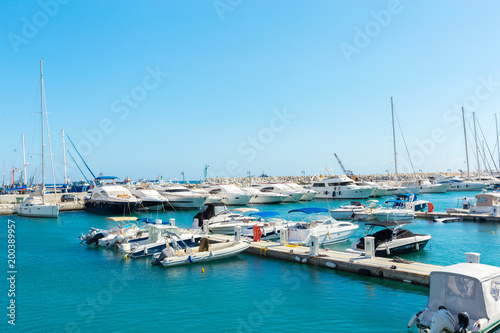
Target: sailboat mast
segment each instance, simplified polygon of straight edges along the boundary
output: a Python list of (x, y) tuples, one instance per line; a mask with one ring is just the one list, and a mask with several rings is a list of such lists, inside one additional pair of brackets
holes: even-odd
[(398, 180), (397, 163), (397, 159), (396, 144), (395, 133), (394, 116), (393, 103), (393, 99), (391, 96), (391, 103), (392, 121), (393, 139), (394, 153), (395, 171), (395, 180)]
[(495, 114), (496, 131), (497, 141), (497, 146), (499, 162), (498, 166), (499, 170), (497, 170), (497, 172), (500, 171), (500, 153), (499, 138), (498, 125), (497, 118), (497, 114)]
[(27, 166), (25, 156), (25, 143), (24, 134), (22, 134), (22, 140), (23, 158), (23, 185), (26, 185), (27, 183), (26, 177), (27, 173)]
[(467, 179), (471, 178), (470, 177), (469, 163), (468, 152), (468, 148), (466, 130), (465, 117), (464, 113), (464, 109), (462, 106), (462, 114), (464, 131), (465, 145), (466, 156), (467, 168)]
[(477, 140), (476, 121), (475, 112), (473, 112), (474, 131), (475, 139), (476, 150), (477, 164), (477, 169), (479, 180), (481, 176), (480, 161), (480, 152)]
[(42, 183), (41, 188), (42, 202), (45, 203), (44, 197), (45, 187), (45, 174), (44, 153), (44, 113), (43, 92), (44, 88), (43, 83), (43, 76), (42, 61), (40, 58), (40, 68), (41, 90), (41, 151), (42, 161), (41, 165), (42, 171)]
[(66, 193), (67, 191), (67, 183), (68, 185), (67, 178), (67, 174), (66, 161), (66, 157), (65, 140), (65, 132), (63, 128), (62, 131), (62, 137), (63, 153), (63, 157), (64, 175), (64, 182)]

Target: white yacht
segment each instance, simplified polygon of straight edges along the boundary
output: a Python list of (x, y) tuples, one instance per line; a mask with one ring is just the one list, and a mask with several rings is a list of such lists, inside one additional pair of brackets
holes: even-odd
[(177, 210), (178, 209), (198, 209), (203, 206), (203, 205), (207, 199), (208, 195), (194, 192), (187, 188), (183, 186), (175, 184), (170, 183), (166, 183), (161, 185), (154, 185), (153, 188), (159, 192), (163, 196), (167, 198), (168, 202), (166, 208)]
[(247, 205), (252, 198), (252, 194), (247, 194), (238, 187), (234, 185), (230, 184), (222, 184), (218, 185), (207, 185), (202, 187), (211, 194), (220, 197), (220, 202), (226, 205)]
[(457, 177), (443, 177), (437, 174), (437, 184), (449, 184), (450, 186), (448, 190), (451, 191), (480, 191), (484, 188), (486, 188), (487, 184), (477, 181), (472, 181), (464, 179)]
[(249, 216), (250, 213), (258, 212), (260, 210), (253, 208), (237, 208), (230, 211), (228, 210), (226, 205), (221, 203), (219, 204), (205, 204), (194, 217), (191, 229), (202, 229), (205, 221), (207, 221), (208, 226), (208, 230), (214, 233), (229, 234), (234, 234), (234, 230), (235, 226), (242, 226), (240, 227), (252, 226), (258, 223), (258, 218), (256, 217)]
[(367, 209), (366, 205), (359, 203), (361, 202), (354, 201), (347, 205), (343, 205), (338, 208), (330, 210), (330, 214), (332, 218), (337, 219), (349, 219), (353, 218), (357, 215), (366, 213)]
[(117, 177), (109, 176), (99, 176), (94, 181), (94, 187), (88, 191), (88, 193), (84, 200), (85, 208), (87, 211), (96, 213), (112, 215), (128, 215), (133, 214), (141, 202), (141, 200), (132, 195), (132, 193), (126, 188), (121, 185), (116, 184)]
[(278, 204), (283, 202), (289, 196), (282, 194), (270, 192), (263, 192), (255, 188), (247, 187), (242, 189), (246, 194), (253, 195), (248, 204)]
[(420, 189), (420, 193), (444, 193), (449, 190), (450, 184), (442, 183), (444, 184), (431, 183), (430, 180), (426, 179), (421, 179), (417, 180), (417, 185)]
[(310, 201), (319, 193), (311, 189), (305, 188), (301, 186), (296, 183), (291, 182), (287, 182), (283, 184), (294, 190), (304, 193), (303, 194), (303, 195), (300, 199), (300, 201)]
[(328, 210), (323, 208), (310, 208), (312, 207), (292, 210), (288, 212), (289, 214), (297, 212), (298, 213), (304, 213), (308, 215), (307, 220), (301, 220), (297, 222), (292, 221), (291, 225), (281, 232), (287, 232), (287, 239), (289, 244), (302, 244), (305, 246), (310, 246), (312, 235), (317, 236), (319, 245), (328, 245), (342, 242), (348, 240), (351, 235), (358, 229), (358, 225), (344, 221), (338, 221), (328, 216), (313, 216), (310, 214), (315, 214), (328, 213)]
[(374, 190), (374, 187), (370, 186), (361, 186), (356, 184), (354, 180), (345, 176), (335, 177), (321, 179), (312, 183), (311, 188), (319, 193), (315, 197), (321, 199), (365, 199), (369, 198)]
[(138, 210), (151, 211), (159, 211), (164, 210), (166, 205), (168, 204), (168, 200), (160, 194), (155, 190), (142, 187), (135, 187), (131, 186), (127, 187), (134, 196), (141, 200), (141, 204), (139, 205)]
[(207, 198), (204, 204), (220, 203), (221, 201), (220, 197), (214, 194), (209, 193), (206, 189), (198, 188), (191, 188), (191, 191), (208, 197)]
[(269, 192), (281, 194), (288, 196), (283, 202), (299, 202), (304, 195), (302, 191), (295, 190), (284, 184), (276, 183), (278, 184), (254, 184), (251, 186), (258, 189), (262, 192)]

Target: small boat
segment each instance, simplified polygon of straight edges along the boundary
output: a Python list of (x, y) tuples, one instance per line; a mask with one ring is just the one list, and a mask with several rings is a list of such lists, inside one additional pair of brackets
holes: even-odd
[[(375, 256), (384, 257), (392, 257), (415, 252), (423, 249), (432, 237), (429, 235), (419, 234), (415, 234), (408, 230), (400, 228), (403, 225), (408, 224), (412, 222), (380, 221), (367, 223), (365, 224), (367, 228), (365, 232), (366, 236), (374, 237), (375, 252)], [(355, 253), (361, 253), (365, 252), (365, 244), (364, 237), (363, 237), (352, 243), (351, 248), (346, 250), (346, 252)], [(382, 227), (382, 229), (374, 233), (373, 230), (377, 227)]]
[(492, 332), (500, 328), (500, 268), (478, 263), (460, 263), (439, 269), (430, 273), (430, 287), (427, 307), (413, 316), (408, 324), (408, 328), (416, 325), (419, 333), (438, 332)]
[(311, 235), (318, 236), (318, 245), (328, 245), (342, 242), (348, 240), (351, 235), (358, 229), (358, 225), (348, 222), (342, 221), (338, 221), (326, 215), (311, 215), (314, 214), (329, 213), (328, 209), (320, 208), (302, 208), (289, 211), (288, 213), (303, 213), (307, 215), (305, 219), (298, 222), (291, 221), (291, 225), (282, 232), (287, 232), (288, 244), (303, 244), (305, 247), (310, 245), (310, 239)]
[(83, 234), (79, 237), (82, 243), (84, 242), (88, 245), (96, 244), (96, 246), (109, 247), (118, 246), (119, 244), (129, 240), (146, 240), (148, 237), (148, 229), (141, 225), (137, 225), (138, 219), (137, 217), (107, 217), (106, 220), (114, 222), (116, 225), (109, 229), (105, 229), (91, 228), (84, 236)]
[(160, 264), (166, 267), (185, 265), (202, 262), (206, 262), (224, 259), (234, 256), (248, 249), (249, 243), (244, 241), (226, 242), (225, 243), (209, 244), (208, 238), (202, 238), (199, 248), (195, 249), (188, 247), (184, 249), (177, 248), (174, 246), (170, 246), (166, 248), (161, 252), (154, 255), (152, 263), (154, 265), (158, 265)]
[(277, 212), (259, 212), (251, 214), (249, 216), (258, 218), (257, 225), (251, 226), (243, 227), (241, 231), (241, 236), (250, 238), (254, 238), (254, 228), (257, 226), (261, 230), (260, 239), (263, 240), (269, 240), (278, 239), (282, 230), (286, 230), (286, 229), (290, 224), (290, 222), (278, 217), (280, 214)]
[(338, 208), (329, 211), (332, 218), (337, 219), (348, 219), (356, 217), (356, 213), (360, 214), (365, 213), (367, 209), (366, 205), (362, 204), (358, 201), (353, 201), (348, 205), (343, 205)]
[(417, 200), (416, 194), (410, 193), (406, 193), (402, 194), (398, 194), (395, 199), (386, 200), (385, 205), (387, 206), (375, 209), (371, 212), (372, 216), (381, 221), (386, 221), (413, 220), (415, 216), (415, 212), (419, 211), (423, 211), (428, 207), (429, 202), (424, 200)]
[(449, 223), (462, 221), (462, 218), (460, 217), (442, 217), (444, 218), (435, 217), (434, 220), (435, 222), (442, 223)]
[(154, 223), (149, 223), (149, 219), (146, 219), (146, 226), (148, 229), (148, 237), (139, 239), (129, 239), (122, 242), (118, 245), (119, 250), (124, 256), (124, 258), (135, 258), (147, 256), (151, 256), (161, 251), (175, 242), (179, 247), (184, 248), (190, 247), (198, 244), (202, 237), (201, 232), (191, 232), (168, 223), (164, 223), (160, 220), (155, 220)]
[(191, 229), (202, 229), (205, 220), (208, 224), (208, 230), (214, 233), (218, 233), (231, 235), (234, 234), (234, 227), (239, 226), (243, 227), (252, 226), (258, 223), (256, 218), (245, 214), (257, 212), (260, 210), (253, 208), (236, 208), (232, 210), (228, 210), (226, 205), (221, 203), (217, 204), (205, 204), (194, 217)]

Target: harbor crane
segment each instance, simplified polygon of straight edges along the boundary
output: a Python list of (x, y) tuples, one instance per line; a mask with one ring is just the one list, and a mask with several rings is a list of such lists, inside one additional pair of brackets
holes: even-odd
[(346, 170), (342, 163), (340, 159), (335, 152), (334, 155), (336, 158), (342, 170), (346, 176), (352, 176), (353, 174), (354, 173), (350, 170)]

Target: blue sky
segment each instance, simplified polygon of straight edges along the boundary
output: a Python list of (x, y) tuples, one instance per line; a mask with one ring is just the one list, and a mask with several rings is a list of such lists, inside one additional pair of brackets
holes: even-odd
[[(337, 153), (348, 169), (358, 173), (383, 173), (394, 168), (390, 97), (394, 97), (394, 104), (415, 170), (438, 171), (465, 169), (464, 141), (459, 108), (466, 104), (470, 123), (475, 110), (491, 151), (495, 149), (496, 140), (494, 114), (500, 110), (499, 3), (492, 1), (286, 1), (256, 2), (232, 0), (198, 1), (43, 1), (8, 1), (0, 3), (1, 37), (0, 123), (2, 130), (0, 161), (9, 169), (22, 166), (21, 133), (25, 134), (30, 176), (39, 168), (40, 124), (39, 59), (44, 59), (44, 78), (51, 136), (57, 178), (62, 179), (61, 129), (65, 130), (79, 148), (94, 172), (133, 178), (174, 178), (201, 179), (205, 165), (209, 165), (209, 175), (245, 176), (249, 170), (252, 174), (291, 175), (324, 173), (327, 165), (340, 174), (340, 169), (333, 155)], [(407, 154), (398, 128), (397, 145), (401, 171), (410, 171)], [(68, 156), (69, 178), (76, 180), (82, 178)]]

